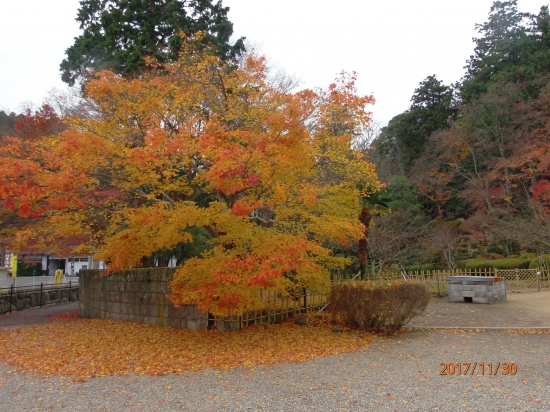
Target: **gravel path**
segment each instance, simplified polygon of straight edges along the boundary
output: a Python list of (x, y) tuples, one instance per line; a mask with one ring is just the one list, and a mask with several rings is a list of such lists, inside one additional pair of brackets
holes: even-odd
[(540, 292), (507, 293), (507, 302), (492, 304), (458, 303), (448, 303), (446, 298), (438, 299), (433, 299), (423, 315), (413, 319), (408, 326), (433, 327), (484, 328), (532, 328), (539, 327), (546, 328), (550, 327), (550, 290), (544, 290)]
[[(29, 410), (82, 412), (112, 410), (117, 411), (214, 411), (218, 410), (239, 411), (424, 411), (433, 410), (454, 411), (458, 410), (491, 411), (537, 411), (550, 410), (550, 358), (547, 351), (550, 346), (550, 333), (512, 334), (501, 331), (475, 332), (455, 331), (451, 332), (414, 330), (376, 342), (360, 352), (295, 364), (251, 370), (241, 369), (225, 372), (209, 371), (178, 376), (151, 377), (137, 376), (96, 378), (83, 382), (72, 383), (69, 378), (32, 376), (8, 373), (9, 367), (0, 364), (0, 411), (25, 411)], [(479, 364), (473, 376), (440, 376), (440, 362), (516, 362), (518, 369), (515, 376), (488, 376), (488, 365), (483, 376)]]

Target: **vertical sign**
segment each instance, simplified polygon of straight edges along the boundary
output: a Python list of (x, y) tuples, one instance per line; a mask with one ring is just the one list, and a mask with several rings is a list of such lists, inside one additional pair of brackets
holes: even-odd
[(15, 278), (17, 274), (17, 257), (16, 255), (12, 255), (11, 258), (12, 278)]
[(71, 275), (74, 275), (74, 257), (71, 257), (70, 259), (70, 263), (71, 271), (70, 270)]

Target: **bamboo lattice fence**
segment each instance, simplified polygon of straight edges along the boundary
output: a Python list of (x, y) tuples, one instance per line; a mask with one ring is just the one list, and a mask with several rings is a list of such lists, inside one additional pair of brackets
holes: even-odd
[[(448, 276), (495, 276), (504, 277), (508, 291), (518, 291), (539, 290), (542, 288), (550, 287), (549, 270), (533, 269), (498, 269), (457, 269), (453, 270), (411, 271), (406, 274), (407, 279), (423, 281), (427, 286), (430, 292), (438, 296), (443, 296), (447, 294), (447, 283), (446, 281)], [(403, 278), (403, 272), (395, 271), (386, 271), (378, 274), (379, 278), (386, 279), (394, 279)]]
[(255, 324), (272, 323), (277, 323), (302, 313), (320, 309), (328, 303), (329, 293), (321, 293), (305, 289), (301, 289), (290, 296), (283, 296), (281, 293), (267, 290), (259, 290), (260, 296), (265, 305), (264, 309), (246, 313), (241, 316), (223, 317), (209, 315), (209, 325), (215, 325), (218, 330), (227, 330), (238, 329)]

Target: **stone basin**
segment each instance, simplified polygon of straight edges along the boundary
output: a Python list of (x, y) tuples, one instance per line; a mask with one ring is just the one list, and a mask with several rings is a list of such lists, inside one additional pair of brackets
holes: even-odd
[(506, 301), (506, 284), (503, 277), (485, 276), (449, 276), (447, 279), (448, 302), (459, 302), (480, 303), (493, 304), (491, 303)]

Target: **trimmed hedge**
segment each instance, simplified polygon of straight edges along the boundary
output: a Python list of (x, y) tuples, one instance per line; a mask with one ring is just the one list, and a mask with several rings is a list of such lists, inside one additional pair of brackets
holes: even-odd
[(524, 259), (532, 259), (537, 258), (537, 254), (535, 253), (524, 253), (519, 256), (519, 258)]
[(407, 271), (413, 271), (411, 272), (418, 271), (425, 271), (438, 270), (444, 268), (441, 266), (430, 264), (422, 264), (420, 265), (414, 265), (404, 266)]
[(430, 295), (425, 285), (415, 281), (363, 281), (359, 282), (347, 282), (339, 284), (333, 286), (331, 296), (329, 309), (335, 321), (344, 323), (348, 326), (363, 329), (380, 329), (390, 331), (394, 331), (406, 324), (414, 317), (422, 314), (429, 302)]
[[(539, 259), (537, 256), (536, 258), (531, 261), (529, 267), (529, 268), (534, 269), (538, 268), (540, 266)], [(550, 266), (550, 254), (545, 254), (543, 258), (547, 266)]]
[(501, 259), (472, 259), (468, 261), (464, 265), (466, 269), (484, 269), (488, 268), (507, 269), (525, 269), (529, 267), (529, 260), (522, 259), (518, 258), (503, 258)]

